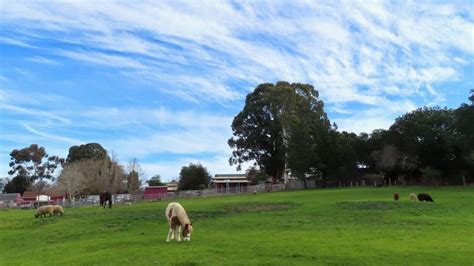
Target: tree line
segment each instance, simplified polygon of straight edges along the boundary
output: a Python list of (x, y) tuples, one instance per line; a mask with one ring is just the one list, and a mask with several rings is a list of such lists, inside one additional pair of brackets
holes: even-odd
[[(127, 193), (136, 194), (141, 192), (145, 174), (136, 159), (132, 159), (127, 166), (121, 165), (114, 154), (109, 155), (105, 149), (98, 143), (89, 143), (70, 147), (67, 159), (48, 155), (44, 147), (34, 144), (19, 150), (15, 149), (10, 153), (11, 158), (9, 174), (11, 178), (0, 179), (0, 189), (5, 193), (18, 193), (22, 194), (27, 190), (58, 195), (67, 195), (69, 199), (87, 195), (96, 195), (103, 191), (109, 191), (113, 193)], [(180, 173), (178, 185), (180, 190), (195, 189), (202, 189), (210, 183), (210, 175), (206, 168), (200, 164), (191, 164), (187, 166), (183, 166)], [(161, 180), (161, 176), (156, 175), (146, 181), (149, 186), (160, 186), (165, 185)], [(57, 177), (53, 173), (59, 168), (61, 170)]]
[[(246, 170), (251, 182), (255, 184), (270, 177), (275, 182), (279, 182), (286, 176), (296, 177), (304, 181), (315, 180), (325, 186), (332, 186), (345, 182), (360, 180), (371, 180), (375, 182), (397, 182), (403, 184), (427, 184), (436, 185), (469, 183), (474, 181), (474, 90), (470, 91), (469, 102), (461, 104), (458, 108), (422, 107), (398, 117), (388, 129), (377, 129), (369, 133), (357, 134), (338, 130), (337, 125), (329, 120), (317, 90), (310, 84), (279, 82), (259, 84), (246, 98), (243, 110), (234, 117), (232, 124), (233, 136), (227, 141), (233, 153), (228, 162), (239, 170), (245, 162), (252, 162), (253, 166)], [(113, 193), (138, 193), (142, 186), (144, 173), (135, 158), (126, 167), (120, 164), (114, 154), (110, 154), (97, 142), (70, 147), (67, 159), (48, 155), (44, 147), (34, 144), (19, 150), (15, 149), (11, 152), (9, 178), (0, 179), (0, 189), (8, 193), (22, 193), (26, 190), (42, 191), (48, 189), (58, 193), (65, 193), (71, 197), (94, 194), (107, 189)], [(199, 163), (181, 167), (178, 184), (179, 190), (194, 190), (206, 188), (211, 180), (207, 169)], [(148, 185), (165, 185), (158, 174), (147, 180)], [(58, 167), (62, 170), (56, 178), (54, 174)]]
[(474, 90), (470, 91), (469, 103), (464, 103), (455, 109), (436, 107), (422, 107), (398, 117), (388, 129), (377, 129), (369, 133), (358, 134), (343, 131), (339, 132), (335, 123), (331, 123), (324, 109), (324, 102), (320, 100), (318, 91), (310, 84), (279, 82), (259, 84), (255, 90), (247, 95), (243, 110), (234, 119), (232, 124), (233, 136), (227, 141), (233, 151), (229, 161), (231, 165), (236, 165), (239, 170), (244, 162), (253, 162), (255, 166), (247, 171), (251, 177), (259, 177), (255, 174), (260, 171), (278, 183), (286, 174), (304, 180), (313, 179), (327, 186), (332, 186), (345, 182), (360, 180), (371, 180), (377, 182), (398, 182), (404, 184), (457, 184), (474, 181)]

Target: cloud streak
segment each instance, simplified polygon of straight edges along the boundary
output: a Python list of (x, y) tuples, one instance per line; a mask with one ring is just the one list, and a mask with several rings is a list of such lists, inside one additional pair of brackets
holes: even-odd
[[(205, 1), (201, 4), (169, 2), (160, 3), (146, 2), (136, 5), (118, 1), (103, 3), (93, 3), (88, 1), (47, 4), (29, 1), (18, 4), (11, 2), (5, 3), (3, 13), (5, 22), (21, 25), (35, 32), (37, 38), (51, 38), (50, 34), (41, 36), (44, 28), (58, 41), (78, 44), (88, 50), (75, 48), (64, 51), (52, 51), (59, 55), (89, 63), (134, 70), (136, 75), (157, 80), (178, 81), (173, 89), (164, 85), (162, 90), (189, 100), (200, 100), (204, 97), (225, 101), (239, 99), (242, 89), (229, 86), (229, 80), (234, 78), (256, 82), (284, 80), (315, 83), (329, 102), (360, 102), (373, 105), (385, 92), (383, 88), (399, 87), (406, 96), (416, 94), (428, 85), (456, 77), (459, 70), (459, 64), (450, 57), (451, 50), (455, 49), (470, 56), (474, 53), (472, 17), (466, 16), (473, 7), (431, 3), (415, 5), (375, 1), (347, 3), (342, 9), (338, 3), (295, 2), (290, 6), (284, 2), (268, 2), (242, 3)], [(195, 67), (183, 73), (181, 66)], [(18, 45), (36, 45), (22, 40)]]

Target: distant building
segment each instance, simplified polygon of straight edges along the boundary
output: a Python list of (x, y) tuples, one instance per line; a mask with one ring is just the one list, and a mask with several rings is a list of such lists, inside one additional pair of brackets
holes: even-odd
[(28, 208), (35, 207), (36, 203), (36, 198), (38, 195), (37, 193), (30, 191), (25, 191), (21, 197), (17, 199), (17, 201), (16, 203), (18, 207), (23, 208)]
[(178, 185), (177, 181), (174, 180), (166, 184), (167, 190), (169, 192), (174, 192), (178, 190)]
[(164, 198), (167, 196), (167, 187), (165, 186), (148, 186), (150, 187), (145, 187), (144, 194), (144, 199), (149, 200), (155, 200), (159, 199)]
[(217, 174), (211, 179), (211, 183), (218, 193), (234, 193), (247, 192), (248, 187), (250, 182), (246, 174)]
[(67, 195), (51, 195), (50, 198), (50, 202), (51, 202), (56, 205), (62, 205), (64, 203), (65, 199), (65, 196)]

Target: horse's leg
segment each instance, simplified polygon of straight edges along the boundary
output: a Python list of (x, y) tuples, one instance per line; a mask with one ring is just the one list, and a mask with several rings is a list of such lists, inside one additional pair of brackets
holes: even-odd
[(176, 231), (176, 237), (177, 241), (181, 241), (181, 235), (180, 237), (181, 231), (181, 226), (177, 226), (175, 233)]
[(174, 239), (173, 233), (174, 233), (172, 228), (171, 227), (170, 225), (168, 235), (166, 241), (167, 242), (168, 242), (172, 239)]

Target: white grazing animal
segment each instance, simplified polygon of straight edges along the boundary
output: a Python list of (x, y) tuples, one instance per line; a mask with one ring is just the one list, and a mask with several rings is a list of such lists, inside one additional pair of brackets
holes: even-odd
[(168, 242), (176, 237), (176, 241), (181, 241), (180, 231), (183, 237), (184, 241), (190, 241), (191, 237), (191, 234), (193, 230), (190, 219), (188, 217), (185, 210), (178, 202), (173, 202), (167, 205), (166, 211), (166, 215), (168, 222), (169, 226), (169, 230), (168, 235), (166, 241)]

